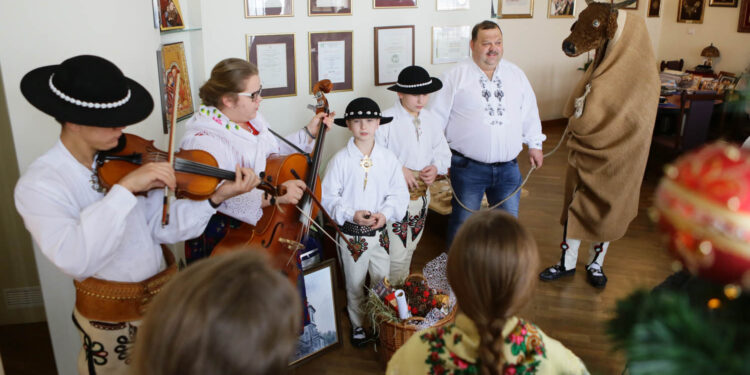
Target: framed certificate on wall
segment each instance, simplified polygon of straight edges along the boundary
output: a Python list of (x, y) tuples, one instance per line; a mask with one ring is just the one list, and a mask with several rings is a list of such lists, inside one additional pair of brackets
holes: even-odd
[(375, 63), (375, 85), (384, 85), (396, 83), (399, 74), (403, 68), (414, 64), (415, 60), (414, 55), (414, 43), (415, 27), (412, 25), (408, 26), (400, 26), (374, 27)]
[(377, 9), (378, 8), (390, 8), (417, 7), (417, 0), (373, 0), (373, 7)]
[(498, 10), (497, 12), (498, 18), (532, 18), (533, 16), (534, 0), (498, 0)]
[(471, 26), (440, 26), (432, 28), (432, 64), (436, 64), (451, 63), (459, 61), (469, 56), (470, 54)]
[(333, 84), (332, 92), (339, 91), (349, 91), (353, 90), (352, 66), (352, 45), (353, 35), (352, 31), (339, 31), (335, 32), (309, 32), (310, 93), (312, 93), (312, 86), (317, 82), (324, 79), (329, 79)]
[(245, 6), (245, 18), (264, 17), (289, 16), (293, 16), (293, 0), (244, 0)]
[(352, 0), (308, 0), (308, 15), (311, 16), (336, 15), (351, 15)]
[(246, 34), (247, 59), (258, 67), (264, 98), (270, 98), (296, 95), (296, 69), (294, 43), (294, 34), (280, 34), (256, 35)]

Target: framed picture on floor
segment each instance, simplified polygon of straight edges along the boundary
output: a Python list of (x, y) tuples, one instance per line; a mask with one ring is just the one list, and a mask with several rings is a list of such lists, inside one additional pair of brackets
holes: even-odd
[(191, 115), (194, 111), (189, 76), (187, 66), (184, 46), (183, 42), (169, 44), (163, 45), (161, 51), (161, 62), (159, 67), (162, 75), (161, 79), (162, 85), (161, 87), (163, 108), (165, 129), (168, 129), (173, 111), (172, 110), (176, 91), (177, 73), (179, 73), (179, 98), (177, 112), (178, 121)]
[(290, 364), (295, 366), (309, 359), (338, 346), (341, 342), (341, 335), (338, 323), (338, 317), (336, 305), (335, 272), (334, 259), (329, 259), (304, 271), (304, 281), (307, 298), (307, 309), (310, 319), (310, 323), (304, 327), (303, 331), (299, 338), (298, 345)]
[(742, 0), (742, 5), (740, 11), (738, 25), (738, 32), (743, 32), (747, 33), (750, 32), (750, 0)]
[(439, 64), (456, 62), (470, 56), (471, 26), (441, 26), (432, 28), (432, 64)]
[(176, 29), (181, 29), (185, 27), (185, 25), (178, 0), (159, 0), (159, 18), (160, 30), (164, 31)]
[(532, 18), (533, 16), (534, 0), (498, 0), (497, 18)]
[(308, 0), (308, 15), (311, 16), (338, 15), (352, 15), (352, 0)]
[(352, 31), (339, 31), (337, 32), (314, 32), (309, 33), (309, 54), (310, 76), (310, 93), (312, 93), (312, 86), (319, 81), (325, 79), (329, 79), (333, 84), (332, 92), (341, 91), (349, 91), (353, 90), (352, 65), (353, 57), (352, 46), (353, 42)]
[(378, 8), (402, 8), (417, 7), (417, 0), (373, 0), (373, 7), (377, 9)]
[(548, 18), (574, 18), (575, 10), (575, 0), (548, 0)]
[(679, 0), (677, 22), (688, 23), (703, 23), (703, 18), (705, 7), (705, 0)]
[(404, 68), (414, 64), (415, 60), (414, 55), (414, 42), (415, 28), (412, 24), (411, 26), (400, 26), (378, 27), (374, 27), (375, 63), (375, 84), (376, 86), (396, 83), (400, 72)]
[(459, 10), (463, 10), (470, 9), (470, 0), (436, 0), (436, 10), (441, 11)]
[(709, 0), (709, 6), (714, 7), (737, 7), (738, 5), (738, 0)]
[(293, 0), (244, 0), (245, 10), (245, 18), (264, 17), (287, 16), (294, 16), (293, 7)]
[(658, 17), (660, 16), (660, 12), (661, 0), (649, 0), (648, 17)]
[(295, 39), (294, 34), (282, 34), (256, 35), (246, 34), (247, 59), (258, 67), (260, 79), (263, 89), (263, 99), (296, 95), (296, 65), (294, 43)]

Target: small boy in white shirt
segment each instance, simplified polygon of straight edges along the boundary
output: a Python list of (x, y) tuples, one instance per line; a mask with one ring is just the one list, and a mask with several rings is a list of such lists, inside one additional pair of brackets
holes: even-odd
[(399, 161), (391, 151), (375, 143), (375, 133), (379, 125), (390, 122), (392, 117), (382, 117), (379, 105), (369, 98), (356, 98), (347, 106), (344, 118), (335, 119), (334, 123), (340, 126), (348, 126), (353, 136), (344, 148), (335, 154), (329, 163), (322, 184), (322, 204), (339, 226), (352, 246), (348, 246), (342, 238), (338, 237), (339, 258), (344, 271), (347, 293), (347, 306), (352, 328), (352, 345), (361, 347), (368, 341), (363, 327), (364, 313), (361, 307), (365, 300), (363, 287), (368, 272), (372, 281), (380, 280), (389, 275), (390, 259), (387, 249), (388, 236), (383, 229), (387, 221), (399, 220), (406, 212), (409, 199), (409, 194)]
[(386, 229), (389, 239), (391, 263), (389, 279), (396, 284), (409, 275), (412, 256), (422, 236), (430, 200), (429, 187), (435, 180), (438, 174), (445, 175), (450, 167), (452, 155), (442, 129), (440, 119), (426, 107), (430, 94), (441, 89), (443, 83), (437, 78), (431, 77), (424, 68), (417, 66), (408, 66), (401, 71), (396, 84), (388, 88), (399, 95), (395, 105), (383, 112), (385, 116), (392, 116), (394, 120), (390, 124), (378, 128), (376, 135), (376, 142), (392, 151), (403, 165), (403, 175), (409, 189), (411, 198), (405, 217), (387, 223)]

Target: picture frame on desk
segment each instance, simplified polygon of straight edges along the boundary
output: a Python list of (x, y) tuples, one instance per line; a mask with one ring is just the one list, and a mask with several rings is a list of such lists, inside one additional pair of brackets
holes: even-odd
[(417, 0), (373, 0), (373, 8), (377, 9), (380, 8), (417, 8)]
[(179, 72), (179, 79), (180, 83), (179, 92), (179, 99), (177, 111), (177, 117), (178, 121), (186, 118), (194, 113), (193, 101), (183, 41), (169, 44), (163, 45), (157, 54), (161, 57), (157, 59), (159, 65), (160, 79), (160, 88), (164, 129), (166, 135), (171, 120), (176, 84), (176, 73)]
[(293, 0), (244, 0), (245, 12), (245, 18), (268, 17), (290, 17), (294, 15)]
[(298, 346), (289, 365), (295, 367), (310, 359), (318, 356), (340, 345), (342, 341), (341, 331), (339, 326), (338, 311), (336, 304), (336, 273), (334, 259), (331, 258), (307, 269), (303, 272), (303, 276), (307, 298), (307, 308), (310, 318), (310, 324), (305, 326), (298, 342)]
[(405, 26), (374, 27), (374, 40), (375, 56), (374, 60), (375, 70), (375, 86), (393, 84), (397, 82), (399, 74), (403, 68), (415, 64), (415, 48), (414, 44), (415, 36), (415, 29), (414, 25), (409, 25)]
[(648, 17), (659, 17), (660, 15), (661, 4), (661, 0), (649, 0)]
[(739, 13), (738, 28), (738, 32), (750, 33), (750, 0), (742, 0), (742, 5)]
[(295, 40), (294, 34), (246, 34), (247, 59), (258, 67), (260, 78), (263, 85), (263, 99), (291, 96), (296, 96), (296, 73)]
[(497, 18), (506, 18), (510, 19), (515, 18), (533, 18), (534, 0), (498, 0)]
[(702, 24), (706, 5), (706, 0), (679, 0), (678, 9), (677, 22), (684, 23), (691, 23)]
[(470, 56), (470, 48), (469, 43), (471, 39), (471, 26), (463, 25), (465, 26), (436, 26), (432, 28), (432, 51), (431, 64), (437, 64), (452, 63), (457, 62), (465, 58)]
[(352, 0), (308, 0), (308, 16), (318, 16), (341, 15), (348, 16), (352, 15)]
[(179, 0), (158, 0), (158, 11), (160, 31), (164, 31), (185, 28), (185, 24), (180, 5), (179, 4)]
[(353, 31), (333, 31), (331, 32), (310, 32), (308, 36), (310, 76), (310, 85), (309, 89), (311, 94), (313, 85), (317, 82), (324, 79), (330, 79), (333, 84), (332, 92), (345, 91), (353, 91), (353, 75), (352, 71), (353, 53)]
[(738, 0), (709, 0), (709, 6), (712, 7), (737, 7), (738, 5)]

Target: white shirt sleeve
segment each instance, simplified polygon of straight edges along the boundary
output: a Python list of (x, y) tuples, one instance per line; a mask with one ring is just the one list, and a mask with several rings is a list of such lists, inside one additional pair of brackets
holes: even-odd
[[(321, 202), (330, 215), (339, 225), (343, 225), (347, 221), (352, 221), (355, 212), (354, 208), (346, 204), (343, 198), (344, 180), (344, 172), (339, 163), (338, 159), (335, 155), (329, 163), (326, 170), (326, 174), (322, 182)], [(403, 177), (400, 179), (403, 181)]]
[(401, 169), (396, 167), (399, 165), (398, 160), (394, 158), (394, 166), (391, 170), (389, 185), (391, 188), (385, 197), (381, 212), (389, 221), (399, 221), (405, 216), (408, 206), (410, 198), (409, 192)]
[(430, 164), (436, 166), (438, 175), (446, 175), (450, 166), (452, 153), (451, 152), (444, 134), (442, 131), (432, 131), (433, 138), (432, 141), (433, 157)]
[(203, 232), (211, 217), (216, 211), (208, 202), (208, 200), (196, 201), (188, 199), (178, 199), (170, 202), (169, 220), (169, 224), (165, 226), (160, 225), (162, 221), (163, 201), (164, 194), (163, 189), (155, 189), (150, 191), (146, 197), (138, 197), (139, 201), (141, 199), (145, 200), (148, 225), (155, 240), (159, 243), (173, 243), (197, 237)]
[(522, 135), (523, 143), (527, 144), (529, 148), (542, 149), (542, 143), (546, 140), (546, 136), (542, 133), (540, 117), (535, 95), (533, 89), (524, 73), (519, 71), (521, 78), (523, 100), (521, 112), (522, 130)]
[(451, 76), (445, 73), (442, 78), (443, 87), (441, 89), (434, 93), (430, 101), (429, 109), (434, 113), (438, 121), (437, 123), (442, 129), (444, 134), (449, 121), (451, 110), (453, 105), (454, 93), (455, 89), (451, 80)]
[(81, 210), (54, 186), (47, 186), (41, 183), (33, 185), (19, 183), (15, 190), (15, 204), (33, 238), (47, 258), (65, 273), (77, 279), (83, 279), (95, 274), (103, 264), (107, 263), (114, 255), (125, 231), (127, 217), (137, 203), (137, 198), (121, 185), (114, 185), (105, 197)]

